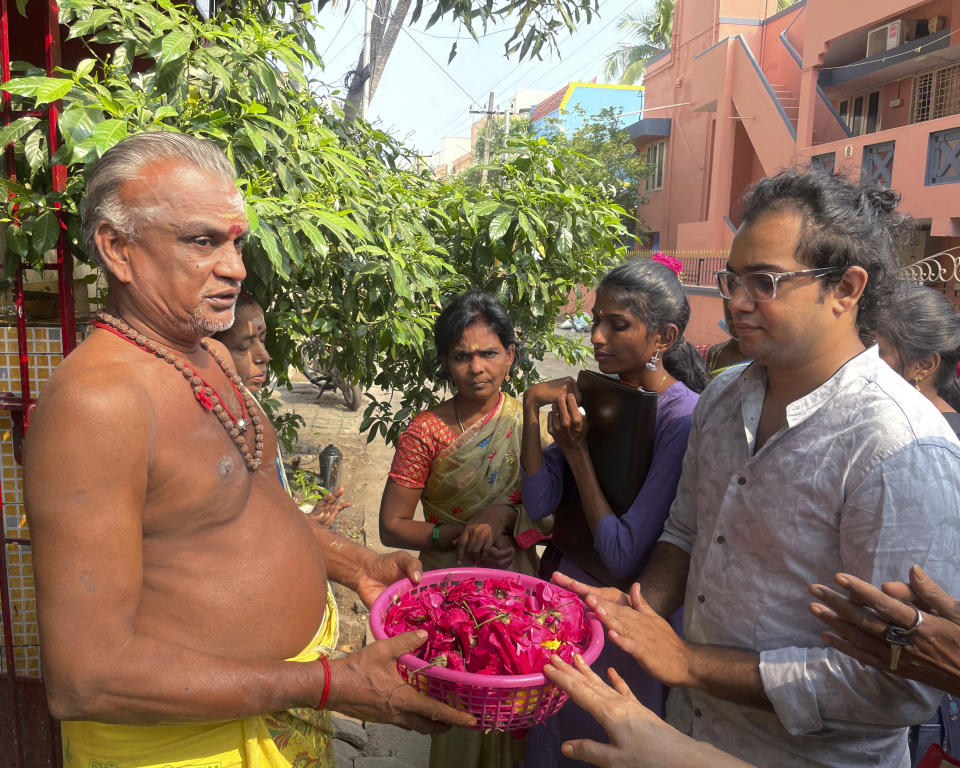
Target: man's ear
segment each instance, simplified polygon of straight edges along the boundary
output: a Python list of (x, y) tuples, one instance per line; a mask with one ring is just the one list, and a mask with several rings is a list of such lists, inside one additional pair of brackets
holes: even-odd
[(123, 283), (128, 283), (132, 281), (132, 273), (129, 258), (129, 248), (130, 240), (128, 236), (115, 227), (113, 223), (107, 220), (101, 220), (97, 227), (94, 238), (96, 247), (99, 253), (100, 259), (110, 274), (119, 281)]
[(854, 310), (867, 284), (869, 276), (864, 268), (857, 266), (850, 266), (832, 290), (832, 297), (839, 314), (843, 314)]

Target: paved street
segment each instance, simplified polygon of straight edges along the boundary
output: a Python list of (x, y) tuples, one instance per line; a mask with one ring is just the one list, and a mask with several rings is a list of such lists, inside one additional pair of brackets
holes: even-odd
[[(359, 429), (363, 411), (352, 412), (347, 409), (339, 393), (329, 392), (318, 398), (316, 389), (303, 376), (295, 376), (292, 391), (280, 390), (276, 395), (286, 411), (295, 411), (306, 421), (292, 455), (301, 457), (301, 465), (306, 469), (317, 469), (317, 454), (328, 444), (335, 444), (344, 455), (341, 483), (346, 489), (345, 497), (353, 503), (336, 521), (334, 530), (377, 551), (388, 551), (379, 541), (378, 520), (380, 497), (394, 451), (378, 439), (368, 444)], [(337, 737), (338, 768), (418, 768), (428, 765), (429, 738), (388, 726), (362, 724), (337, 718)], [(339, 587), (337, 594), (342, 619), (341, 650), (350, 651), (360, 648), (367, 640), (367, 611), (351, 591)], [(544, 379), (576, 374), (576, 369), (551, 357), (536, 366)], [(583, 338), (589, 344), (589, 336), (571, 331), (557, 331), (566, 335)], [(591, 358), (589, 365), (596, 368)]]

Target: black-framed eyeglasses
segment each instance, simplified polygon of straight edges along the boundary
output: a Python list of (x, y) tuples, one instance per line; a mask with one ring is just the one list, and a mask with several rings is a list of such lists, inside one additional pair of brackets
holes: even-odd
[(836, 267), (810, 269), (790, 272), (751, 272), (741, 276), (729, 270), (721, 270), (714, 272), (721, 298), (732, 299), (737, 287), (742, 285), (747, 295), (754, 301), (768, 301), (776, 298), (778, 285), (780, 281), (802, 276), (821, 277), (834, 273), (841, 272), (846, 268)]

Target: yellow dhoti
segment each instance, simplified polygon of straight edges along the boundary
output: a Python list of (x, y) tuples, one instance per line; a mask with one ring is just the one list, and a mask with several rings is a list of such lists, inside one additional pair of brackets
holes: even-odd
[[(61, 724), (64, 765), (68, 768), (334, 768), (332, 729), (328, 711), (300, 708), (271, 714), (227, 721), (174, 725), (122, 725), (83, 721), (66, 721)], [(337, 608), (332, 593), (328, 588), (326, 615), (322, 626), (306, 649), (288, 662), (314, 662), (321, 654), (330, 655), (336, 646), (339, 633)]]

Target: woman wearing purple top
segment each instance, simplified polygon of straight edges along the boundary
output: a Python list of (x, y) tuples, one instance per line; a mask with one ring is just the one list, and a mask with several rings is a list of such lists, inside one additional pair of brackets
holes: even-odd
[[(662, 529), (676, 491), (691, 424), (690, 415), (708, 379), (701, 358), (682, 336), (691, 312), (677, 273), (657, 260), (635, 260), (619, 266), (605, 276), (598, 287), (591, 340), (601, 373), (618, 376), (623, 382), (659, 393), (653, 456), (644, 484), (627, 512), (617, 518), (600, 489), (585, 439), (590, 419), (578, 411), (576, 383), (570, 378), (538, 383), (525, 392), (521, 464), (521, 485), (524, 508), (536, 520), (555, 511), (564, 493), (564, 483), (575, 482), (597, 554), (615, 578), (628, 579), (641, 572)], [(557, 716), (529, 731), (526, 768), (587, 765), (560, 755), (561, 741), (584, 738), (607, 742), (603, 728), (589, 714), (569, 701)], [(634, 659), (609, 642), (592, 668), (604, 677), (609, 666), (615, 667), (641, 702), (658, 714), (663, 713), (663, 687), (640, 669)], [(598, 581), (549, 544), (541, 566), (541, 577), (556, 569), (582, 582), (600, 586)], [(541, 451), (540, 408), (550, 406), (547, 426), (556, 443)], [(671, 622), (679, 632), (681, 622), (676, 615)]]

